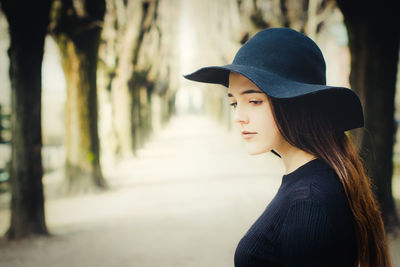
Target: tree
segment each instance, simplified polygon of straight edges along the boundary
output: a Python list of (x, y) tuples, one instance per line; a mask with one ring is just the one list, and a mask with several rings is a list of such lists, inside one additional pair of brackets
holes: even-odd
[(178, 67), (173, 65), (176, 60), (175, 47), (176, 28), (178, 24), (177, 20), (176, 7), (179, 2), (175, 0), (143, 0), (137, 1), (107, 0), (107, 12), (103, 34), (103, 41), (100, 50), (100, 72), (104, 72), (103, 87), (107, 89), (107, 99), (111, 99), (112, 105), (112, 120), (113, 128), (108, 130), (114, 132), (108, 136), (113, 137), (113, 150), (118, 157), (132, 156), (146, 142), (153, 130), (159, 129), (161, 125), (166, 123), (173, 112), (175, 90), (178, 78)]
[[(137, 149), (143, 145), (151, 129), (150, 110), (150, 97), (155, 81), (150, 79), (149, 75), (152, 63), (153, 64), (158, 60), (156, 56), (159, 49), (160, 40), (156, 37), (150, 45), (145, 47), (145, 41), (148, 37), (157, 34), (157, 17), (159, 0), (149, 1), (145, 0), (139, 1), (132, 1), (127, 4), (126, 9), (127, 14), (133, 14), (133, 16), (127, 20), (123, 28), (124, 34), (119, 44), (123, 51), (130, 51), (127, 53), (118, 55), (120, 60), (113, 86), (114, 116), (116, 122), (118, 123), (116, 128), (121, 155), (126, 155), (135, 154)], [(152, 51), (151, 63), (140, 60), (148, 51)], [(125, 103), (124, 107), (118, 103)]]
[(12, 132), (11, 189), (11, 223), (7, 235), (10, 239), (16, 239), (26, 237), (32, 234), (48, 234), (45, 222), (44, 201), (42, 179), (43, 172), (41, 152), (42, 146), (41, 115), (41, 70), (44, 47), (44, 41), (49, 21), (49, 14), (52, 0), (33, 1), (13, 0), (1, 0), (0, 2), (8, 21), (10, 38), (9, 56), (10, 60), (10, 76), (12, 91)]
[(245, 25), (245, 32), (254, 33), (261, 29), (272, 27), (289, 27), (306, 34), (314, 40), (324, 22), (332, 13), (335, 7), (335, 0), (272, 0), (268, 1), (258, 0), (253, 1), (238, 1), (239, 6), (243, 20), (248, 22)]
[(351, 55), (351, 70), (350, 79), (351, 87), (358, 92), (364, 105), (365, 125), (366, 131), (361, 133), (361, 154), (374, 186), (377, 199), (380, 204), (383, 217), (387, 230), (393, 229), (399, 223), (392, 193), (393, 154), (394, 136), (396, 130), (394, 118), (394, 103), (399, 47), (399, 29), (395, 1), (378, 1), (336, 0), (343, 14), (348, 32)]
[(66, 161), (65, 172), (68, 185), (68, 191), (83, 191), (93, 188), (105, 188), (106, 184), (102, 172), (100, 164), (100, 149), (98, 133), (97, 80), (97, 73), (98, 50), (105, 10), (105, 1), (89, 0), (74, 1), (70, 0), (55, 0), (52, 12), (52, 32), (61, 53), (63, 70), (65, 74), (67, 85), (66, 128)]

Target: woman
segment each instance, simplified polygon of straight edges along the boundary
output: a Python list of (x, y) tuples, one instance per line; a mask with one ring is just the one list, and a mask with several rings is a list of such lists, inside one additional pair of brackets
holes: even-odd
[(319, 48), (311, 39), (300, 33), (287, 28), (272, 28), (260, 32), (243, 45), (236, 55), (232, 64), (203, 68), (184, 77), (195, 81), (221, 84), (229, 87), (228, 96), (234, 109), (235, 121), (244, 139), (249, 154), (256, 154), (271, 151), (282, 159), (286, 169), (281, 185), (275, 197), (239, 243), (235, 253), (235, 267), (275, 266), (351, 266), (384, 267), (391, 266), (384, 228), (381, 216), (362, 165), (345, 131), (363, 126), (364, 122), (361, 104), (357, 95), (351, 89), (326, 85), (324, 58)]

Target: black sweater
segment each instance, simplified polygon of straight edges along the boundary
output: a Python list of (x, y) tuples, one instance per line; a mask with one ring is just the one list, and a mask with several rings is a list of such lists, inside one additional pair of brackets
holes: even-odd
[(320, 159), (314, 159), (288, 174), (283, 176), (281, 185), (276, 195), (261, 215), (251, 227), (239, 243), (235, 253), (235, 267), (295, 266), (300, 267), (305, 266), (309, 267), (316, 266), (339, 266), (343, 267), (354, 266), (357, 250), (354, 221), (352, 213), (342, 185), (334, 171)]

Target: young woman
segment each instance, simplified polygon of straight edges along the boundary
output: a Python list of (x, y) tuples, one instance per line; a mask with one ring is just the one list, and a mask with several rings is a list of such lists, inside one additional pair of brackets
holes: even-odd
[(256, 154), (271, 151), (282, 159), (286, 169), (281, 185), (276, 195), (238, 244), (235, 254), (235, 267), (288, 266), (339, 266), (386, 267), (391, 266), (383, 223), (367, 177), (358, 156), (345, 131), (364, 126), (362, 106), (358, 97), (351, 89), (326, 85), (324, 58), (319, 48), (311, 39), (300, 33), (287, 28), (272, 28), (260, 32), (243, 45), (236, 55), (232, 64), (203, 68), (184, 77), (195, 81), (221, 84), (228, 87), (228, 96), (234, 109), (234, 119), (242, 136), (245, 140), (248, 154)]

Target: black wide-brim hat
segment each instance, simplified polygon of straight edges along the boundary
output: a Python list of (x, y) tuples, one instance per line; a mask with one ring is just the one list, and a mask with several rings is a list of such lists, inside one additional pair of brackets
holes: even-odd
[(246, 77), (270, 97), (281, 99), (313, 99), (313, 101), (325, 101), (321, 107), (328, 109), (335, 123), (344, 131), (364, 126), (363, 109), (358, 95), (350, 88), (330, 86), (326, 85), (326, 66), (322, 53), (313, 40), (303, 34), (288, 28), (270, 28), (259, 32), (246, 42), (238, 51), (232, 63), (228, 65), (204, 67), (188, 75), (183, 75), (187, 79), (200, 82), (220, 84), (229, 87), (229, 72), (236, 72)]

